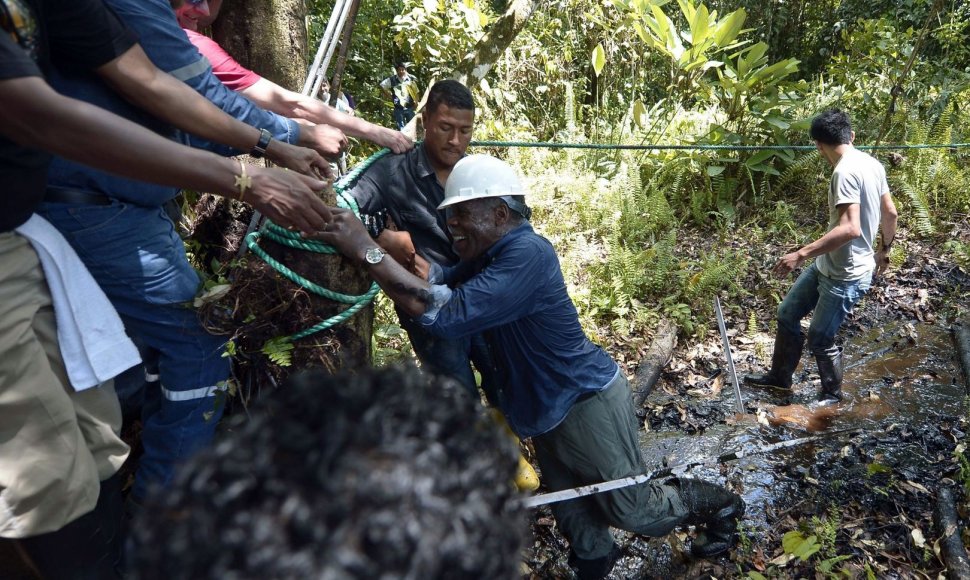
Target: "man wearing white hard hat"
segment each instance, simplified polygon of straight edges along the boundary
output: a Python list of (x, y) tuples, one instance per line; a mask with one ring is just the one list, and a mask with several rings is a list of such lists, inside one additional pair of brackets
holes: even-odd
[[(518, 436), (532, 439), (543, 477), (550, 492), (643, 473), (646, 469), (637, 444), (637, 424), (626, 376), (608, 354), (585, 336), (567, 291), (556, 253), (549, 241), (535, 233), (528, 220), (530, 213), (518, 175), (507, 163), (486, 155), (471, 155), (458, 162), (449, 176), (440, 210), (446, 211), (447, 225), (461, 262), (449, 269), (433, 264), (427, 281), (409, 272), (377, 246), (353, 212), (334, 210), (334, 219), (319, 236), (346, 256), (365, 264), (374, 278), (396, 305), (434, 334), (446, 338), (483, 334), (492, 350), (499, 379), (497, 404)], [(663, 536), (679, 525), (702, 525), (707, 528), (692, 542), (693, 553), (705, 557), (722, 554), (734, 544), (737, 521), (745, 512), (742, 498), (721, 486), (694, 479), (673, 478), (660, 483), (648, 483), (556, 504), (551, 509), (571, 546), (570, 562), (583, 580), (605, 578), (621, 554), (610, 533), (610, 526), (649, 536)]]

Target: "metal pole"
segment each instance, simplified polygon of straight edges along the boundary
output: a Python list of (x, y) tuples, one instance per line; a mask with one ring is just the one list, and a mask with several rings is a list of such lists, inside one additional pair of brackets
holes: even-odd
[(642, 474), (595, 484), (588, 485), (524, 498), (521, 503), (522, 507), (531, 508), (596, 494), (623, 488), (671, 475), (676, 471), (703, 465), (721, 463), (752, 455), (767, 453), (812, 442), (835, 435), (862, 431), (862, 428), (852, 428), (821, 435), (810, 436), (776, 443), (761, 447), (750, 451), (738, 450), (724, 454), (710, 460), (683, 463)]
[(718, 325), (728, 366), (729, 377), (734, 387), (736, 397), (737, 411), (740, 415), (745, 413), (744, 406), (732, 356), (719, 298), (715, 295), (715, 308)]

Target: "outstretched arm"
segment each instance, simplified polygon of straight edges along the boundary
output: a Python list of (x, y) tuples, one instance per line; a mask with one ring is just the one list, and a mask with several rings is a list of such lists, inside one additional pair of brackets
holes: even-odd
[[(95, 70), (112, 88), (132, 103), (176, 127), (205, 139), (226, 145), (241, 151), (251, 151), (259, 140), (261, 131), (228, 115), (184, 83), (158, 69), (150, 60), (139, 45), (135, 45), (120, 56)], [(327, 175), (330, 171), (329, 164), (318, 154), (307, 149), (297, 148), (274, 139), (267, 150), (267, 157), (281, 165), (306, 174), (316, 173)]]
[[(413, 318), (419, 318), (431, 307), (434, 301), (431, 286), (427, 281), (411, 273), (388, 253), (377, 265), (367, 264), (367, 269), (377, 283), (393, 302)], [(334, 208), (332, 222), (328, 224), (325, 230), (318, 233), (316, 237), (323, 241), (332, 245), (348, 258), (365, 265), (364, 254), (367, 249), (377, 246), (359, 219), (350, 210)]]
[(69, 159), (119, 175), (160, 184), (215, 192), (226, 197), (243, 198), (283, 226), (294, 226), (307, 233), (316, 232), (331, 218), (329, 209), (313, 191), (325, 188), (325, 182), (282, 170), (248, 167), (248, 176), (252, 181), (249, 188), (239, 188), (238, 179), (244, 177), (239, 162), (201, 150), (186, 147), (100, 108), (59, 94), (37, 75), (0, 80), (0, 133), (21, 145), (48, 151)]
[(291, 91), (263, 77), (257, 82), (241, 91), (243, 95), (252, 100), (263, 108), (291, 118), (301, 119), (318, 124), (327, 124), (339, 129), (348, 135), (365, 139), (390, 150), (394, 153), (403, 153), (413, 147), (413, 141), (401, 132), (380, 126), (349, 114), (341, 112), (319, 100)]
[(796, 268), (809, 258), (828, 253), (838, 248), (861, 235), (860, 213), (859, 204), (855, 203), (837, 205), (839, 220), (837, 225), (820, 238), (794, 252), (784, 255), (776, 264), (773, 271), (779, 276), (785, 276)]

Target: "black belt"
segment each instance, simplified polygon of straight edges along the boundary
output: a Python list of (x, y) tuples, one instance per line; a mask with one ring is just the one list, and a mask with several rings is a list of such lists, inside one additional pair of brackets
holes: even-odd
[(48, 186), (43, 201), (53, 203), (77, 204), (90, 205), (110, 205), (112, 200), (108, 196), (70, 188)]

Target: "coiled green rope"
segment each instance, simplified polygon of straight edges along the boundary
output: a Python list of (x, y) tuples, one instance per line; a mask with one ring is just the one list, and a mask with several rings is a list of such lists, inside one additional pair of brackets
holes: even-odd
[[(328, 244), (315, 240), (304, 239), (298, 233), (290, 231), (275, 224), (267, 219), (260, 230), (252, 232), (246, 236), (245, 243), (251, 251), (279, 273), (310, 292), (337, 302), (351, 305), (349, 308), (311, 327), (289, 336), (285, 340), (294, 341), (343, 323), (371, 302), (380, 290), (377, 284), (373, 283), (368, 291), (361, 295), (351, 295), (339, 293), (320, 286), (298, 274), (265, 252), (258, 244), (259, 239), (264, 236), (275, 242), (289, 247), (322, 254), (336, 254), (337, 250)], [(353, 197), (346, 193), (346, 189), (368, 168), (379, 159), (390, 152), (386, 148), (377, 152), (344, 176), (334, 185), (338, 207), (352, 210), (356, 216), (360, 217), (359, 207)]]

